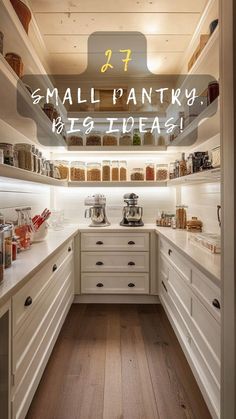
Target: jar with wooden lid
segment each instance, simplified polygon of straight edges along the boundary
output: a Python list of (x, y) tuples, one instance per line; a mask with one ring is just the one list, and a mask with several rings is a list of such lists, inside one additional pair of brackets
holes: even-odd
[(112, 161), (112, 176), (111, 174), (112, 181), (119, 181), (119, 161)]
[(106, 160), (102, 161), (102, 180), (105, 181), (110, 181), (111, 179), (111, 162), (109, 160)]
[(155, 179), (155, 166), (153, 162), (151, 161), (149, 161), (145, 163), (145, 173), (146, 181), (154, 181)]
[(101, 181), (101, 164), (96, 162), (91, 162), (93, 163), (87, 163), (87, 181)]
[(84, 162), (80, 161), (72, 161), (70, 164), (70, 180), (73, 181), (85, 181), (86, 179), (86, 165)]
[(167, 181), (168, 177), (168, 165), (166, 164), (157, 164), (156, 167), (156, 181)]
[(12, 68), (19, 78), (22, 78), (23, 74), (23, 63), (22, 59), (18, 54), (11, 52), (10, 52), (5, 55), (5, 58), (8, 63)]
[(120, 161), (119, 166), (119, 171), (120, 181), (127, 181), (127, 161)]

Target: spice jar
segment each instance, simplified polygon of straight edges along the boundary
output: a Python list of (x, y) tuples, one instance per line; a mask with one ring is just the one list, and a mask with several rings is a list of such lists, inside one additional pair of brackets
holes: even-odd
[(0, 31), (0, 54), (3, 54), (3, 44), (4, 36), (3, 32)]
[(168, 165), (166, 164), (157, 164), (156, 167), (156, 181), (166, 181), (168, 178)]
[(175, 177), (175, 162), (170, 162), (169, 167), (169, 179), (174, 179)]
[(18, 167), (25, 170), (32, 171), (34, 170), (34, 160), (32, 150), (32, 146), (31, 144), (23, 143), (19, 143), (14, 146), (14, 149), (17, 151), (18, 155)]
[(133, 145), (136, 146), (140, 146), (141, 144), (141, 137), (140, 133), (138, 129), (134, 129), (133, 136)]
[(86, 139), (86, 145), (89, 146), (101, 146), (101, 133), (98, 131), (94, 131), (94, 132), (89, 134)]
[(187, 223), (187, 219), (186, 208), (188, 207), (181, 205), (177, 206), (176, 207), (176, 228), (179, 229), (186, 229)]
[(5, 55), (5, 58), (8, 63), (12, 68), (13, 70), (17, 75), (20, 79), (23, 75), (23, 63), (21, 57), (17, 54), (10, 52)]
[(109, 160), (106, 160), (102, 161), (102, 180), (105, 181), (110, 181), (111, 179), (111, 162)]
[(219, 83), (217, 81), (213, 81), (208, 84), (208, 105), (212, 103), (219, 95)]
[(72, 161), (70, 164), (70, 180), (73, 181), (85, 181), (86, 168), (86, 164), (84, 162), (80, 161)]
[(6, 143), (0, 143), (0, 149), (4, 150), (3, 151), (4, 157), (4, 164), (7, 164), (11, 166), (14, 166), (14, 148), (12, 144)]
[(144, 181), (144, 169), (142, 168), (133, 168), (131, 172), (131, 181)]
[(87, 166), (87, 181), (101, 181), (101, 164), (99, 163), (88, 163)]
[(155, 145), (155, 137), (153, 133), (152, 134), (151, 129), (148, 129), (147, 132), (144, 133), (143, 142), (144, 145)]
[(55, 166), (58, 170), (60, 174), (60, 179), (63, 180), (68, 180), (69, 176), (69, 172), (68, 161), (61, 160), (57, 160), (53, 162)]
[(119, 166), (119, 171), (120, 181), (127, 181), (127, 162), (125, 161), (120, 161)]
[(154, 181), (155, 179), (155, 166), (153, 162), (151, 161), (145, 163), (145, 169), (146, 181)]
[(117, 137), (114, 135), (104, 135), (103, 138), (103, 146), (117, 146)]
[(133, 142), (131, 134), (130, 134), (126, 133), (128, 134), (124, 134), (120, 137), (119, 141), (119, 145), (122, 146), (132, 146)]
[(119, 162), (117, 161), (112, 161), (112, 177), (111, 175), (112, 181), (119, 181)]
[(186, 175), (187, 173), (187, 166), (185, 158), (185, 153), (182, 153), (182, 157), (180, 161), (179, 162), (179, 176), (181, 177)]
[(68, 137), (67, 141), (67, 145), (70, 146), (83, 146), (83, 137), (79, 136), (77, 136), (73, 135), (73, 136)]

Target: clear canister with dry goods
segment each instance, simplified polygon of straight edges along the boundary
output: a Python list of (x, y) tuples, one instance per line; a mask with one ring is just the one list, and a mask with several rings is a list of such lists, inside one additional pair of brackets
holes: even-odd
[(70, 180), (73, 181), (85, 181), (86, 179), (86, 166), (85, 162), (81, 161), (71, 161), (70, 166)]

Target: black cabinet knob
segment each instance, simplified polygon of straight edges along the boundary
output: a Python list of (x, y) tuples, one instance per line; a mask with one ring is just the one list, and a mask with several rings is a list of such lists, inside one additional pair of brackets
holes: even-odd
[(220, 309), (221, 308), (220, 303), (217, 299), (214, 299), (212, 302), (212, 304), (215, 308)]
[(128, 261), (128, 266), (135, 266), (135, 263), (131, 261), (129, 263)]
[(128, 245), (135, 245), (135, 242), (131, 240), (131, 241), (128, 242)]
[(105, 244), (101, 241), (98, 241), (97, 240), (96, 245), (102, 245)]
[(170, 248), (168, 251), (169, 257), (171, 255), (172, 251)]
[(101, 261), (100, 261), (96, 262), (97, 267), (98, 266), (101, 266), (105, 264)]
[(55, 264), (54, 264), (52, 270), (54, 273), (57, 269), (57, 265)]
[(132, 288), (136, 286), (135, 285), (134, 283), (130, 283), (129, 282), (128, 287)]
[(96, 286), (100, 288), (104, 286), (102, 283), (98, 283)]
[(167, 292), (167, 288), (164, 282), (162, 280), (162, 285), (166, 292)]
[(24, 304), (26, 307), (31, 305), (33, 301), (31, 297), (29, 295), (26, 299)]
[(70, 247), (68, 247), (68, 252), (71, 252), (72, 250), (72, 248)]

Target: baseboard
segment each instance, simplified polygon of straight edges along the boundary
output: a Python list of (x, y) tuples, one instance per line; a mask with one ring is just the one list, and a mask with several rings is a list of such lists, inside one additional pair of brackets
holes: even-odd
[(88, 304), (92, 303), (113, 304), (159, 304), (160, 302), (159, 297), (156, 295), (101, 295), (97, 295), (91, 294), (93, 295), (75, 295), (74, 299), (74, 303), (83, 303)]

